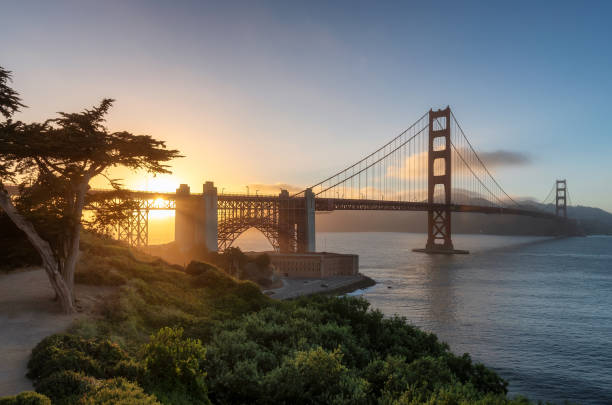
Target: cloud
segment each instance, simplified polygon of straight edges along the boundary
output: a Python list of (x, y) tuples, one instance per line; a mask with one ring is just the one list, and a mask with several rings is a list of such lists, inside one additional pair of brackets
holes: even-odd
[(486, 152), (479, 152), (479, 155), (487, 167), (516, 166), (522, 166), (530, 164), (531, 160), (530, 156), (524, 153), (520, 152), (504, 150), (496, 150), (498, 151)]

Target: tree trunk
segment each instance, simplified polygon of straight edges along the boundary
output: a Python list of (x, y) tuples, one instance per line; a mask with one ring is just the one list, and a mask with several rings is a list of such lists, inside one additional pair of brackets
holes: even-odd
[(68, 249), (66, 260), (64, 264), (62, 275), (66, 283), (73, 292), (74, 290), (74, 278), (76, 266), (78, 260), (79, 252), (81, 225), (81, 221), (83, 209), (85, 202), (85, 197), (88, 190), (88, 185), (89, 179), (87, 176), (78, 187), (73, 216), (74, 221), (71, 240)]
[(73, 291), (65, 281), (59, 271), (57, 261), (48, 242), (42, 239), (38, 234), (32, 224), (28, 221), (17, 211), (5, 190), (0, 187), (0, 208), (2, 208), (11, 220), (26, 236), (34, 248), (41, 257), (43, 266), (49, 278), (51, 284), (59, 300), (64, 313), (70, 314), (75, 312), (73, 295)]

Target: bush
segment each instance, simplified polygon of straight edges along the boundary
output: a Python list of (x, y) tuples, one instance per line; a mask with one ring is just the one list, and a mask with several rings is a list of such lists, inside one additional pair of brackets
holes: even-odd
[(127, 278), (118, 271), (115, 267), (110, 265), (106, 260), (95, 260), (89, 252), (83, 252), (76, 270), (75, 277), (75, 282), (81, 284), (96, 285), (117, 286), (125, 284), (127, 282)]
[(257, 266), (260, 270), (268, 269), (271, 263), (271, 259), (269, 255), (265, 253), (262, 254), (257, 256), (254, 261)]
[(96, 379), (83, 374), (68, 370), (62, 370), (54, 373), (44, 378), (37, 383), (36, 388), (37, 392), (43, 394), (51, 399), (54, 405), (68, 405), (74, 403), (85, 394), (95, 388), (96, 384)]
[(159, 401), (153, 396), (145, 393), (137, 384), (129, 382), (122, 378), (116, 378), (108, 380), (102, 382), (94, 389), (81, 398), (78, 404), (81, 405), (161, 405)]
[(197, 276), (211, 270), (219, 270), (213, 265), (208, 263), (196, 261), (192, 261), (186, 266), (185, 271), (186, 273), (193, 276)]
[(126, 353), (117, 345), (107, 340), (91, 339), (85, 339), (78, 336), (66, 334), (56, 334), (43, 339), (33, 350), (28, 365), (29, 371), (27, 376), (36, 383), (42, 379), (49, 376), (55, 372), (63, 370), (70, 370), (98, 378), (104, 378), (113, 377), (115, 368), (120, 361), (129, 359)]
[(467, 353), (462, 356), (456, 356), (449, 352), (447, 359), (447, 363), (449, 367), (462, 383), (470, 383), (479, 391), (483, 393), (489, 392), (499, 394), (506, 394), (508, 383), (491, 370), (487, 369), (483, 364), (473, 364), (470, 357)]
[(254, 282), (263, 287), (271, 286), (275, 278), (272, 268), (268, 266), (260, 267), (257, 263), (252, 262), (246, 264), (240, 272), (240, 280), (248, 280)]
[(205, 373), (203, 367), (206, 351), (199, 340), (183, 338), (183, 329), (174, 329), (166, 327), (159, 330), (144, 347), (142, 352), (145, 376), (143, 382), (146, 387), (162, 399), (169, 397), (186, 397), (194, 403), (209, 404), (207, 389), (205, 383)]
[(288, 359), (279, 367), (265, 377), (264, 382), (266, 394), (264, 402), (272, 404), (281, 403), (306, 404), (355, 404), (366, 403), (366, 396), (367, 382), (357, 376), (341, 363), (342, 356), (338, 348), (330, 353), (319, 347), (311, 350), (297, 352), (293, 357)]
[(52, 404), (51, 400), (47, 397), (41, 394), (35, 392), (27, 391), (28, 392), (23, 392), (15, 396), (6, 397), (0, 398), (0, 405), (50, 405)]
[(200, 288), (211, 288), (216, 290), (219, 292), (227, 292), (233, 287), (236, 282), (233, 278), (228, 275), (223, 271), (213, 266), (211, 266), (192, 278), (191, 284), (193, 287)]

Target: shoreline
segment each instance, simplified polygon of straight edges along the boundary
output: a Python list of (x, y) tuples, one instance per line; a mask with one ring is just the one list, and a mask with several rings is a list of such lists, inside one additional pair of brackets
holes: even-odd
[(345, 294), (369, 287), (373, 286), (377, 283), (372, 279), (360, 273), (356, 275), (350, 276), (338, 276), (326, 278), (296, 278), (282, 277), (283, 286), (275, 289), (268, 289), (261, 291), (271, 298), (282, 300), (293, 299), (316, 294), (331, 295), (338, 295)]

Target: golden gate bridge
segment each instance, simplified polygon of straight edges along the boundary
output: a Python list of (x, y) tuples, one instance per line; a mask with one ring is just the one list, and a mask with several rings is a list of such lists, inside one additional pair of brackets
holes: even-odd
[[(558, 223), (560, 233), (570, 233), (575, 223), (567, 218), (567, 200), (569, 196), (566, 180), (557, 180), (545, 201), (554, 194), (555, 212), (546, 211), (533, 204), (519, 203), (508, 194), (491, 173), (470, 142), (450, 108), (427, 112), (413, 124), (380, 148), (348, 167), (298, 193), (292, 194), (283, 189), (279, 195), (218, 194), (213, 182), (205, 182), (202, 193), (192, 193), (185, 183), (174, 193), (158, 193), (142, 191), (129, 191), (128, 196), (137, 203), (132, 213), (112, 227), (113, 236), (134, 246), (148, 245), (148, 215), (151, 210), (175, 210), (175, 242), (184, 249), (199, 244), (212, 251), (225, 250), (247, 229), (255, 228), (263, 233), (275, 250), (282, 252), (315, 252), (315, 211), (363, 210), (424, 211), (428, 216), (428, 235), (425, 248), (414, 250), (429, 253), (468, 253), (454, 248), (452, 240), (451, 217), (453, 212), (518, 215), (549, 219)], [(91, 190), (96, 193), (109, 192), (104, 190)]]

